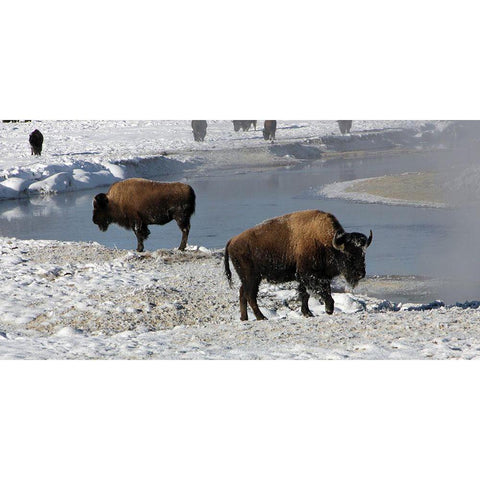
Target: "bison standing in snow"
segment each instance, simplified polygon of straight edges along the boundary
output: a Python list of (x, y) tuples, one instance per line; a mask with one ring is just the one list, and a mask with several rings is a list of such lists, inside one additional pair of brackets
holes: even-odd
[(265, 140), (270, 140), (273, 142), (275, 139), (275, 135), (277, 123), (276, 120), (265, 120), (264, 123), (264, 127), (262, 132)]
[(256, 129), (256, 125), (257, 121), (255, 120), (233, 120), (234, 130), (236, 132), (240, 130), (240, 128), (244, 131), (248, 131), (251, 125), (252, 126), (253, 124), (255, 131)]
[(312, 291), (324, 301), (326, 314), (332, 314), (334, 309), (334, 301), (331, 295), (330, 280), (341, 274), (351, 286), (356, 286), (359, 280), (365, 277), (365, 253), (372, 240), (372, 230), (368, 239), (364, 234), (355, 232), (346, 233), (334, 215), (317, 210), (308, 210), (289, 214), (268, 220), (230, 239), (226, 245), (224, 265), (227, 278), (231, 284), (230, 258), (241, 281), (240, 292), (240, 308), (241, 320), (248, 320), (247, 301), (258, 320), (265, 319), (257, 304), (257, 297), (260, 281), (264, 279), (273, 283), (297, 280), (301, 304), (301, 313), (306, 316), (313, 316), (308, 307), (309, 294), (307, 288)]
[(339, 128), (342, 134), (349, 133), (352, 126), (353, 121), (351, 120), (338, 120), (337, 122), (339, 126)]
[(115, 223), (124, 228), (133, 230), (137, 238), (137, 251), (141, 253), (144, 249), (144, 242), (150, 234), (148, 226), (153, 224), (163, 225), (174, 219), (183, 233), (179, 249), (184, 250), (186, 246), (190, 229), (190, 218), (195, 210), (195, 193), (191, 186), (181, 183), (164, 183), (138, 178), (133, 178), (114, 183), (109, 189), (107, 193), (100, 193), (95, 196), (93, 202), (93, 221), (101, 231), (106, 231), (111, 223)]
[(29, 142), (31, 147), (31, 155), (41, 155), (43, 143), (44, 138), (43, 137), (42, 133), (37, 129), (36, 129), (30, 134), (29, 138)]
[(206, 135), (207, 129), (207, 121), (205, 120), (192, 120), (191, 124), (195, 141), (204, 141)]

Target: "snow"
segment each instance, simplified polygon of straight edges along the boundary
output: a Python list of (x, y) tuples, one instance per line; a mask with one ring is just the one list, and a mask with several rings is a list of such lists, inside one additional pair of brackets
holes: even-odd
[(403, 205), (436, 208), (441, 208), (446, 206), (444, 203), (423, 201), (419, 202), (415, 202), (410, 200), (390, 198), (380, 196), (365, 192), (350, 191), (351, 187), (353, 187), (357, 184), (361, 184), (366, 179), (356, 179), (351, 181), (337, 182), (327, 185), (326, 185), (319, 190), (318, 194), (330, 198), (342, 198), (358, 202), (371, 203), (378, 203), (390, 205)]
[[(190, 121), (35, 121), (24, 123), (0, 123), (0, 198), (12, 198), (92, 188), (133, 176), (151, 176), (182, 171), (194, 165), (201, 151), (217, 151), (267, 146), (261, 132), (263, 121), (258, 121), (256, 130), (234, 132), (232, 121), (208, 121), (206, 142), (194, 142)], [(317, 140), (324, 136), (331, 138), (351, 138), (355, 132), (360, 133), (357, 138), (365, 137), (365, 132), (379, 130), (388, 125), (388, 130), (400, 132), (404, 129), (418, 129), (425, 125), (424, 121), (355, 121), (351, 135), (341, 136), (335, 121), (279, 122), (277, 128), (277, 142), (272, 146), (276, 151), (277, 156), (293, 157), (301, 151), (301, 158), (315, 157), (315, 149), (308, 145), (299, 145), (298, 142)], [(27, 137), (37, 127), (44, 135), (43, 151), (40, 157), (31, 155)], [(209, 167), (225, 168), (230, 160), (225, 156)], [(437, 122), (438, 131), (445, 122)]]
[[(95, 243), (23, 240), (1, 236), (0, 241), (0, 359), (435, 359), (480, 359), (479, 301), (447, 305), (440, 301), (424, 304), (401, 304), (337, 288), (334, 292), (335, 310), (333, 315), (326, 315), (322, 304), (312, 296), (310, 303), (314, 318), (302, 317), (294, 284), (261, 285), (258, 304), (269, 320), (239, 321), (238, 280), (234, 272), (234, 288), (230, 289), (223, 272), (223, 251), (210, 250), (200, 245), (189, 245), (186, 251), (158, 250), (141, 253), (107, 248)], [(209, 121), (205, 143), (194, 143), (189, 121), (93, 121), (34, 121), (30, 123), (5, 123), (0, 126), (0, 198), (11, 198), (54, 194), (108, 185), (117, 180), (134, 176), (152, 176), (193, 169), (201, 176), (232, 168), (236, 170), (258, 168), (254, 155), (246, 160), (236, 153), (243, 149), (272, 147), (262, 139), (260, 120), (256, 131), (234, 132), (231, 120)], [(281, 121), (277, 130), (276, 155), (290, 166), (315, 158), (318, 149), (327, 149), (321, 138), (339, 139), (338, 146), (348, 141), (351, 148), (362, 137), (386, 139), (394, 130), (397, 137), (420, 138), (424, 121), (355, 121), (351, 136), (340, 137), (335, 121)], [(41, 157), (30, 156), (28, 133), (36, 128), (45, 136), (44, 150)], [(201, 155), (203, 151), (215, 152), (207, 164)], [(441, 132), (447, 122), (434, 122), (437, 131)]]

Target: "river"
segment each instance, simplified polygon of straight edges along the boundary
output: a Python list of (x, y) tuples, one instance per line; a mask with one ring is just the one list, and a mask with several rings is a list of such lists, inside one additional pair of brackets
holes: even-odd
[[(433, 170), (448, 162), (450, 152), (440, 152), (375, 155), (365, 158), (336, 159), (331, 161), (312, 161), (299, 168), (284, 168), (238, 173), (224, 171), (212, 172), (208, 175), (156, 178), (165, 181), (182, 180), (193, 186), (197, 196), (197, 210), (192, 218), (189, 244), (222, 249), (227, 240), (236, 234), (268, 218), (299, 210), (316, 208), (333, 213), (347, 231), (358, 231), (367, 234), (371, 228), (374, 235), (373, 242), (367, 253), (367, 273), (369, 277), (393, 278), (426, 277), (433, 279), (436, 286), (431, 286), (424, 292), (391, 295), (392, 299), (412, 300), (434, 300), (439, 296), (447, 301), (459, 300), (459, 288), (465, 293), (465, 299), (474, 297), (480, 286), (475, 273), (480, 260), (468, 256), (464, 248), (459, 252), (453, 248), (454, 243), (467, 248), (471, 239), (469, 229), (459, 229), (459, 212), (455, 209), (446, 209), (361, 203), (320, 197), (317, 193), (321, 186), (329, 183), (405, 172)], [(133, 249), (137, 246), (134, 234), (112, 224), (105, 234), (91, 222), (93, 196), (106, 188), (58, 195), (0, 202), (0, 235), (22, 239), (52, 239), (66, 241), (95, 241), (108, 246), (123, 249)], [(150, 226), (151, 234), (145, 244), (146, 250), (178, 247), (182, 235), (174, 222), (165, 226)], [(452, 276), (451, 281), (436, 282), (446, 276)], [(461, 218), (475, 213), (464, 211)]]

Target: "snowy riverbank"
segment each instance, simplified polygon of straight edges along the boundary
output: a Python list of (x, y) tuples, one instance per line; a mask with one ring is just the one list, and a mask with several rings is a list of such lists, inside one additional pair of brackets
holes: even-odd
[(439, 302), (426, 305), (398, 304), (362, 295), (338, 292), (334, 294), (336, 308), (332, 317), (325, 314), (323, 306), (312, 297), (309, 304), (316, 317), (304, 318), (300, 313), (296, 290), (293, 284), (276, 285), (262, 284), (258, 302), (269, 320), (240, 322), (238, 308), (238, 279), (231, 290), (224, 276), (222, 253), (192, 246), (187, 252), (159, 250), (140, 254), (130, 251), (108, 249), (97, 244), (0, 239), (2, 299), (0, 305), (0, 358), (11, 359), (308, 359), (480, 359), (479, 302), (447, 306)]
[[(312, 319), (301, 317), (294, 285), (262, 285), (258, 302), (269, 320), (241, 322), (239, 318), (237, 288), (230, 289), (223, 273), (222, 252), (191, 246), (187, 252), (160, 250), (142, 253), (107, 248), (95, 243), (19, 240), (0, 233), (1, 284), (0, 315), (0, 359), (146, 359), (426, 359), (471, 359), (480, 357), (479, 303), (475, 301), (447, 306), (440, 302), (415, 305), (402, 305), (368, 295), (368, 287), (375, 291), (375, 279), (368, 279), (357, 289), (367, 294), (345, 293), (340, 286), (335, 294), (336, 308), (333, 316), (325, 315), (323, 306), (311, 298)], [(52, 193), (104, 185), (127, 176), (163, 174), (193, 169), (205, 174), (232, 168), (254, 169), (260, 166), (255, 151), (268, 148), (276, 155), (265, 168), (309, 160), (347, 143), (351, 152), (353, 143), (363, 144), (366, 136), (371, 149), (387, 148), (394, 131), (396, 142), (403, 131), (406, 146), (421, 143), (425, 132), (424, 122), (355, 122), (351, 136), (339, 137), (336, 122), (280, 122), (276, 144), (265, 143), (260, 131), (234, 132), (230, 121), (210, 122), (206, 143), (198, 144), (193, 141), (189, 122), (46, 121), (27, 123), (1, 124), (0, 163), (3, 179), (0, 183), (0, 197), (6, 198), (43, 193)], [(35, 128), (42, 130), (46, 139), (42, 157), (30, 156), (27, 134)], [(448, 122), (438, 122), (434, 127), (440, 132)], [(326, 135), (330, 145), (339, 144), (328, 149), (325, 142)]]
[[(263, 121), (258, 122), (257, 130), (234, 132), (232, 122), (225, 120), (208, 122), (207, 135), (204, 142), (194, 142), (190, 121), (38, 121), (15, 123), (0, 123), (0, 199), (73, 191), (109, 185), (115, 181), (136, 176), (153, 177), (196, 169), (207, 173), (226, 168), (257, 168), (265, 165), (258, 155), (248, 154), (249, 150), (269, 150), (276, 156), (275, 165), (294, 164), (306, 159), (319, 159), (323, 151), (387, 149), (403, 144), (411, 146), (421, 144), (423, 139), (442, 132), (449, 122), (399, 121), (355, 121), (350, 135), (341, 136), (336, 121), (278, 121), (275, 145), (265, 141), (261, 133)], [(27, 136), (36, 128), (45, 135), (41, 157), (31, 155)]]

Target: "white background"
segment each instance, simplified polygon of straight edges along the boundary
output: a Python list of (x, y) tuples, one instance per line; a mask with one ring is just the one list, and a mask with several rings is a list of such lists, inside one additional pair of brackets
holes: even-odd
[[(270, 1), (177, 1), (167, 6), (156, 1), (99, 1), (67, 2), (46, 0), (13, 2), (2, 5), (0, 24), (2, 35), (0, 93), (1, 118), (72, 119), (224, 119), (249, 117), (291, 119), (478, 119), (477, 16), (473, 2), (365, 1), (319, 2), (300, 0), (294, 2)], [(0, 362), (2, 429), (0, 440), (4, 478), (165, 478), (211, 479), (264, 478), (464, 478), (476, 472), (474, 435), (479, 431), (476, 363), (424, 362), (22, 362)]]

